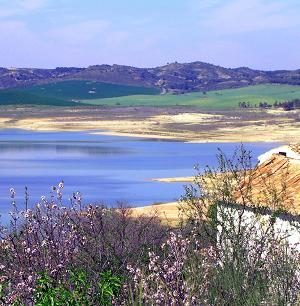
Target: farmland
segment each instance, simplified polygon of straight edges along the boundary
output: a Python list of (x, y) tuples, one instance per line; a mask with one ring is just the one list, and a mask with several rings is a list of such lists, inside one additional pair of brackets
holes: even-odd
[(261, 102), (267, 102), (270, 104), (277, 102), (298, 98), (300, 97), (300, 86), (282, 85), (273, 85), (259, 85), (233, 89), (227, 89), (215, 91), (189, 93), (180, 95), (173, 95), (169, 94), (165, 95), (141, 95), (120, 97), (116, 98), (84, 100), (80, 102), (95, 105), (105, 105), (112, 106), (116, 105), (121, 106), (195, 106), (202, 109), (213, 110), (231, 109), (238, 108), (239, 102), (248, 102), (254, 107)]

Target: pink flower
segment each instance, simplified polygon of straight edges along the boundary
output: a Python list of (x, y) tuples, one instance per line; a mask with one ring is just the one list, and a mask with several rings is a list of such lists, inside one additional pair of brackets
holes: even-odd
[(15, 189), (13, 188), (11, 188), (9, 189), (11, 198), (14, 198), (16, 195)]
[(59, 189), (63, 189), (64, 187), (64, 181), (61, 181), (58, 185)]

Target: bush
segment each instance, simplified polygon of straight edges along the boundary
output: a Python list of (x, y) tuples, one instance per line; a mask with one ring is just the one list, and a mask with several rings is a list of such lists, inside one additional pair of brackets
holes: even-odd
[[(63, 207), (61, 182), (48, 201), (44, 196), (34, 209), (19, 212), (15, 200), (15, 191), (11, 189), (12, 205), (13, 209), (10, 228), (1, 229), (0, 258), (0, 302), (5, 305), (188, 305), (295, 305), (299, 303), (300, 281), (300, 253), (288, 244), (275, 227), (276, 221), (284, 209), (286, 197), (284, 174), (278, 188), (266, 180), (262, 180), (261, 190), (265, 197), (258, 198), (253, 191), (257, 186), (256, 167), (252, 166), (250, 153), (242, 148), (231, 158), (227, 158), (221, 151), (218, 156), (219, 166), (215, 169), (208, 168), (196, 176), (194, 184), (186, 187), (186, 193), (183, 198), (182, 213), (188, 217), (188, 221), (183, 221), (181, 227), (169, 232), (155, 216), (132, 218), (130, 209), (120, 205), (118, 209), (109, 209), (102, 205), (82, 207), (80, 193), (74, 194), (70, 208)], [(266, 205), (276, 208), (268, 218), (261, 217)], [(247, 213), (250, 205), (252, 214)]]
[(100, 280), (96, 285), (96, 290), (93, 290), (93, 284), (85, 271), (81, 270), (69, 271), (67, 280), (63, 283), (59, 281), (58, 283), (50, 276), (45, 273), (40, 273), (39, 277), (37, 278), (36, 285), (34, 292), (34, 305), (40, 306), (55, 305), (79, 305), (77, 306), (86, 305), (86, 306), (93, 305), (112, 305), (113, 300), (117, 295), (121, 286), (121, 278), (113, 275), (111, 271), (106, 271), (100, 274)]
[[(36, 301), (69, 299), (77, 296), (85, 297), (90, 301), (92, 296), (107, 301), (116, 295), (121, 279), (129, 274), (126, 268), (127, 264), (143, 264), (147, 259), (149, 250), (155, 250), (163, 241), (167, 231), (160, 223), (156, 216), (135, 218), (131, 217), (131, 210), (121, 206), (117, 209), (109, 209), (104, 206), (89, 206), (81, 209), (81, 197), (79, 193), (74, 195), (71, 208), (63, 207), (62, 194), (63, 183), (60, 187), (56, 187), (57, 197), (52, 194), (49, 200), (44, 197), (34, 208), (23, 211), (18, 211), (15, 200), (15, 191), (11, 190), (13, 210), (10, 227), (1, 229), (0, 258), (0, 282), (1, 286), (0, 296), (7, 306), (19, 301), (27, 305), (33, 305), (35, 295)], [(77, 287), (82, 282), (82, 288)], [(81, 302), (77, 305), (85, 304)]]

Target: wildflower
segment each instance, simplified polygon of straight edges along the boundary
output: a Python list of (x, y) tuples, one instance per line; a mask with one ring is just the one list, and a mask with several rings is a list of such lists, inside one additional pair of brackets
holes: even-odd
[(25, 285), (26, 287), (25, 282), (21, 282), (19, 283), (18, 283), (16, 287), (19, 289), (21, 289), (25, 287)]
[(11, 188), (9, 189), (11, 198), (14, 198), (16, 195), (15, 189), (13, 188)]
[(60, 189), (57, 189), (57, 195), (58, 199), (61, 199), (62, 197), (62, 193)]
[(80, 192), (78, 190), (75, 195), (75, 198), (77, 201), (81, 201), (82, 200), (82, 196)]
[(59, 190), (60, 189), (63, 189), (64, 187), (64, 181), (62, 180), (58, 185)]
[(26, 248), (25, 251), (26, 253), (30, 253), (31, 251), (31, 249), (30, 248)]

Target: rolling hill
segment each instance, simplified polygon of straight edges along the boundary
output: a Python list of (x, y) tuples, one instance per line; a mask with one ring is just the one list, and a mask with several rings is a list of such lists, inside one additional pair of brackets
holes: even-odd
[(1, 91), (0, 92), (0, 105), (34, 105), (57, 106), (79, 106), (84, 104), (76, 102), (72, 101), (69, 101), (65, 99), (61, 99), (53, 97), (41, 96), (21, 91), (13, 90), (3, 90)]
[[(47, 84), (32, 86), (32, 87), (12, 89), (0, 90), (0, 105), (37, 105), (60, 106), (77, 106), (90, 104), (86, 102), (89, 99), (99, 99), (116, 97), (140, 95), (150, 95), (154, 96), (160, 93), (157, 88), (142, 87), (112, 84), (92, 81), (71, 80), (69, 81), (64, 81)], [(83, 105), (80, 100), (86, 100)]]
[(24, 87), (52, 83), (69, 80), (75, 80), (92, 81), (131, 86), (156, 88), (164, 93), (181, 93), (202, 91), (228, 89), (252, 85), (267, 84), (281, 84), (300, 85), (300, 70), (288, 71), (289, 70), (271, 71), (264, 71), (251, 69), (246, 67), (233, 68), (226, 68), (198, 61), (190, 63), (177, 63), (177, 62), (154, 68), (141, 68), (119, 65), (100, 65), (90, 66), (86, 68), (66, 67), (61, 67), (53, 69), (19, 68), (0, 68), (0, 89)]
[(22, 89), (24, 92), (36, 95), (43, 96), (52, 97), (61, 99), (74, 100), (95, 99), (99, 99), (117, 97), (136, 95), (155, 95), (160, 93), (159, 89), (155, 88), (134, 86), (122, 85), (107, 83), (92, 81), (71, 80), (69, 81), (64, 81), (41, 85), (37, 85), (29, 88)]

